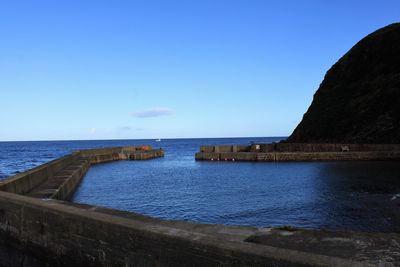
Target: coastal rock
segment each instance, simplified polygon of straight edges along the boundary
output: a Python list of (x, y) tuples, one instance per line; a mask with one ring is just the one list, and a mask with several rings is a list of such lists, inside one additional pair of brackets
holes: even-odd
[(314, 96), (312, 103), (302, 120), (286, 142), (309, 143), (400, 143), (400, 23), (395, 23), (380, 29), (362, 39), (335, 64), (331, 68), (326, 74), (324, 79)]

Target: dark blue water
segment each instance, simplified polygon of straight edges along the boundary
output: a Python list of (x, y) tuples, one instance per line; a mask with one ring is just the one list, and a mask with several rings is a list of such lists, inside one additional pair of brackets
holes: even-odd
[(260, 227), (289, 225), (308, 228), (347, 229), (362, 231), (400, 232), (400, 198), (394, 198), (400, 191), (400, 164), (396, 162), (347, 162), (263, 163), (241, 162), (196, 162), (193, 157), (200, 145), (215, 144), (247, 144), (251, 142), (270, 142), (280, 140), (271, 138), (236, 138), (234, 139), (189, 139), (167, 140), (157, 143), (151, 140), (40, 142), (20, 142), (0, 143), (0, 175), (6, 176), (22, 171), (80, 148), (86, 148), (146, 144), (151, 144), (156, 147), (162, 146), (166, 152), (165, 158), (148, 161), (122, 161), (92, 166), (75, 195), (72, 201), (98, 205), (136, 212), (166, 219), (186, 220), (194, 222), (260, 226)]

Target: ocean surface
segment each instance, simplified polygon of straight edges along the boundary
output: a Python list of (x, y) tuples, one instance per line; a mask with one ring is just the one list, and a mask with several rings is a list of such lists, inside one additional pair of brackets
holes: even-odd
[(345, 229), (366, 231), (400, 232), (400, 162), (303, 162), (267, 163), (245, 162), (215, 162), (195, 161), (194, 156), (201, 145), (246, 144), (252, 142), (269, 143), (283, 138), (225, 138), (223, 139), (171, 139), (158, 142), (151, 140), (66, 141), (26, 142), (0, 142), (0, 179), (29, 169), (78, 149), (102, 147), (148, 144), (165, 149), (165, 157), (148, 161), (121, 161), (92, 166), (71, 201), (136, 212), (164, 219), (179, 220), (206, 223), (218, 223), (232, 225), (248, 225), (260, 227), (279, 226), (287, 225), (306, 228)]

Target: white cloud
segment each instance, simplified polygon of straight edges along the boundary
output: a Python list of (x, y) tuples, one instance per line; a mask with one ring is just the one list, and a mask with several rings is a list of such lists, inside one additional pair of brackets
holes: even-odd
[(142, 118), (149, 118), (154, 117), (165, 116), (173, 114), (173, 110), (168, 108), (154, 107), (156, 108), (152, 108), (144, 110), (132, 112), (131, 115), (135, 117)]

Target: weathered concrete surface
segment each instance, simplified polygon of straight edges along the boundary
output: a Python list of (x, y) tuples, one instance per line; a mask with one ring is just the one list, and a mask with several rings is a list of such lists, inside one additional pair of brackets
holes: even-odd
[(245, 241), (263, 245), (297, 250), (305, 252), (314, 253), (337, 257), (348, 258), (362, 262), (369, 262), (377, 265), (380, 263), (386, 262), (386, 266), (398, 266), (400, 263), (400, 256), (399, 252), (400, 248), (400, 235), (394, 233), (390, 234), (335, 232), (298, 229), (284, 227), (280, 229), (269, 229), (263, 232), (250, 237)]
[[(76, 204), (54, 200), (46, 201), (0, 191), (0, 235), (19, 248), (25, 251), (30, 260), (42, 261), (51, 266), (375, 266), (386, 263), (380, 266), (396, 266), (399, 262), (393, 262), (400, 253), (400, 239), (398, 235), (373, 234), (360, 234), (366, 244), (373, 244), (364, 247), (362, 254), (357, 250), (348, 250), (344, 254), (330, 252), (335, 251), (342, 251), (342, 245), (351, 243), (351, 247), (359, 247), (359, 239), (350, 234), (345, 238), (335, 233), (321, 234), (317, 231), (312, 231), (302, 237), (301, 230), (294, 235), (288, 234), (286, 230), (281, 231), (248, 227), (232, 227), (220, 225), (202, 225), (183, 222), (165, 221), (141, 215), (86, 205)], [(322, 240), (329, 240), (329, 248), (321, 249), (317, 248)], [(314, 235), (315, 241), (308, 236)], [(281, 243), (280, 237), (286, 240)], [(317, 247), (313, 252), (312, 246)], [(291, 243), (291, 236), (295, 237)], [(384, 253), (385, 257), (379, 258)]]
[(27, 195), (33, 197), (45, 199), (56, 199), (65, 200), (71, 197), (77, 187), (85, 175), (91, 164), (95, 164), (119, 160), (145, 160), (164, 156), (163, 149), (153, 149), (149, 146), (129, 146), (127, 147), (118, 147), (81, 150), (61, 158), (42, 165), (28, 171), (0, 181), (0, 190), (3, 191)]
[(62, 199), (60, 200), (68, 199), (73, 193), (78, 185), (85, 175), (90, 166), (89, 158), (79, 157), (77, 161), (63, 169), (54, 175), (50, 177), (43, 183), (33, 189), (26, 194), (29, 196), (44, 199)]
[(362, 160), (400, 160), (400, 145), (392, 144), (372, 145), (374, 144), (302, 144), (279, 143), (275, 144), (257, 144), (246, 146), (229, 145), (219, 146), (201, 146), (200, 151), (195, 155), (196, 160), (234, 161), (339, 161)]
[(50, 177), (54, 175), (63, 169), (72, 164), (79, 158), (79, 153), (73, 153), (71, 154), (49, 162), (27, 171), (5, 179), (0, 181), (0, 190), (20, 194), (25, 194), (27, 193), (44, 182)]
[(128, 146), (124, 147), (117, 147), (98, 149), (88, 149), (79, 151), (81, 156), (88, 158), (91, 164), (95, 164), (108, 162), (118, 160), (146, 160), (150, 159), (164, 156), (164, 151), (161, 149), (154, 149), (150, 146)]

